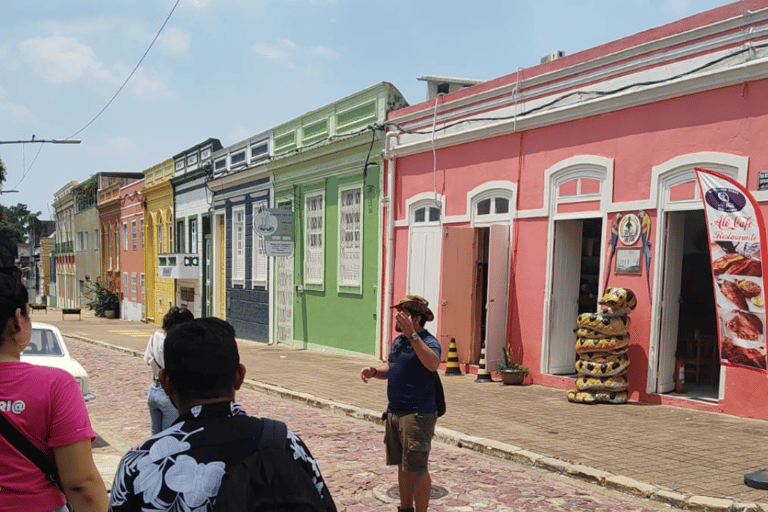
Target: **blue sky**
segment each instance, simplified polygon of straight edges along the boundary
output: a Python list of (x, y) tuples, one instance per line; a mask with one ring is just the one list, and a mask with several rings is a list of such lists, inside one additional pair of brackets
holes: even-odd
[(477, 0), (473, 2), (449, 0), (180, 0), (165, 28), (133, 77), (98, 119), (81, 131), (108, 103), (142, 57), (177, 0), (61, 0), (5, 1), (0, 2), (0, 141), (68, 138), (82, 139), (81, 145), (20, 144), (0, 145), (0, 154), (9, 174), (3, 189), (20, 191), (0, 195), (0, 204), (27, 203), (31, 211), (41, 211), (44, 219), (51, 218), (53, 194), (70, 180), (83, 181), (99, 170), (140, 172), (212, 136), (227, 146), (382, 81), (391, 82), (411, 105), (425, 100), (426, 84), (416, 79), (426, 74), (489, 80), (537, 64), (542, 56), (557, 49), (571, 54), (725, 4), (726, 0)]

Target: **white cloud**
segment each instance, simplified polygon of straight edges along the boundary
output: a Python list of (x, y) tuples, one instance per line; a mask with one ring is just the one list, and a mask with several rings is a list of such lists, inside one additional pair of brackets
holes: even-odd
[(93, 75), (103, 70), (103, 64), (96, 56), (94, 51), (88, 46), (80, 43), (73, 37), (53, 36), (46, 38), (34, 38), (23, 41), (18, 45), (23, 58), (31, 65), (34, 71), (42, 75), (52, 83), (70, 83), (88, 74)]
[(247, 128), (243, 127), (239, 127), (230, 135), (230, 140), (237, 141), (241, 141), (246, 139), (254, 135), (253, 131)]
[[(99, 59), (91, 47), (81, 43), (72, 37), (53, 36), (45, 38), (34, 38), (21, 42), (18, 46), (23, 59), (30, 65), (33, 71), (41, 75), (50, 82), (57, 83), (95, 82), (115, 90), (124, 83), (133, 68), (121, 62), (108, 65)], [(141, 98), (167, 98), (175, 94), (164, 79), (140, 67), (129, 82), (127, 88)]]
[(177, 27), (171, 27), (165, 29), (157, 40), (158, 47), (163, 50), (166, 54), (174, 56), (186, 56), (188, 52), (190, 44), (190, 34)]
[(690, 10), (691, 4), (690, 0), (666, 0), (666, 10), (672, 13), (677, 17), (682, 17), (686, 15)]
[(277, 46), (268, 44), (263, 42), (256, 42), (252, 47), (252, 51), (258, 55), (270, 59), (278, 59), (283, 58), (285, 54), (282, 49)]
[(22, 105), (12, 103), (0, 102), (0, 118), (3, 118), (5, 122), (14, 123), (28, 122), (34, 120), (34, 114), (26, 107)]
[(95, 155), (102, 156), (108, 156), (113, 157), (123, 155), (129, 156), (133, 158), (137, 154), (141, 152), (141, 147), (137, 144), (128, 136), (118, 136), (107, 139), (102, 145), (91, 144), (88, 147), (89, 152)]
[(292, 40), (283, 38), (279, 40), (276, 44), (272, 44), (261, 41), (257, 42), (252, 46), (252, 50), (258, 55), (262, 57), (274, 60), (281, 59), (289, 69), (301, 72), (307, 74), (316, 74), (318, 69), (318, 59), (331, 60), (336, 60), (340, 58), (340, 54), (330, 47), (323, 45), (318, 45), (311, 48), (304, 48)]
[(326, 46), (320, 45), (315, 47), (310, 50), (310, 54), (316, 56), (322, 57), (330, 59), (338, 59), (340, 55), (334, 50)]

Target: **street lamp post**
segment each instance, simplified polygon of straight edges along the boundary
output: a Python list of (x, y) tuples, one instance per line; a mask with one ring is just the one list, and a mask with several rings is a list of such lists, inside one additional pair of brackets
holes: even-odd
[(4, 141), (0, 141), (0, 144), (15, 144), (38, 143), (64, 144), (80, 144), (82, 140), (76, 139), (37, 139), (33, 138), (29, 140)]

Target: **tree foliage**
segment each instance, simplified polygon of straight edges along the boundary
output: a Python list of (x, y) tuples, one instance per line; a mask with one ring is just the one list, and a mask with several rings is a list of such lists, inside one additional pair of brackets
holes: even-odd
[(18, 254), (18, 244), (24, 242), (31, 231), (32, 224), (38, 232), (41, 228), (41, 222), (37, 217), (37, 215), (30, 212), (26, 204), (19, 203), (15, 206), (7, 207), (0, 204), (0, 266), (12, 266)]
[(6, 168), (1, 158), (0, 161), (0, 189), (2, 189), (2, 184), (5, 182), (7, 174)]

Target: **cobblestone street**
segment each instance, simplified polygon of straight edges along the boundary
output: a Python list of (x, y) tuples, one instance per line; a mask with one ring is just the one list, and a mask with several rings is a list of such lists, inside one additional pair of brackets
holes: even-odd
[[(436, 442), (431, 457), (432, 484), (448, 490), (447, 496), (434, 500), (430, 509), (437, 511), (596, 511), (646, 511), (671, 510), (668, 506), (608, 490), (532, 468), (490, 458)], [(397, 485), (395, 468), (385, 467), (382, 438), (384, 427), (330, 413), (244, 388), (238, 394), (238, 400), (250, 414), (281, 419), (307, 443), (319, 464), (340, 511), (394, 511), (398, 502), (387, 495), (387, 491)], [(68, 338), (68, 345), (72, 354), (89, 372), (92, 391), (97, 397), (87, 404), (95, 429), (111, 445), (96, 451), (112, 455), (99, 459), (116, 461), (123, 452), (148, 436), (150, 426), (145, 400), (152, 373), (140, 358)], [(113, 466), (101, 467), (109, 488), (114, 470)]]

